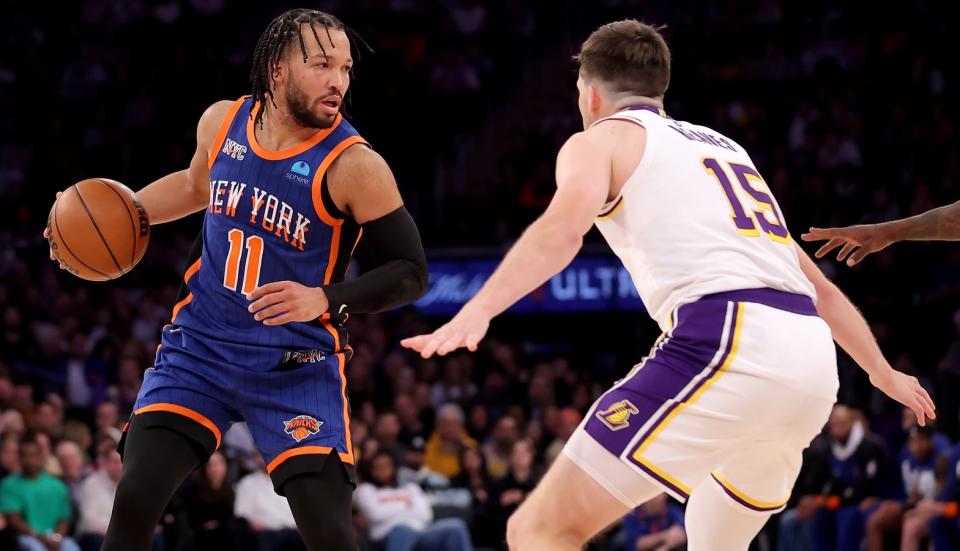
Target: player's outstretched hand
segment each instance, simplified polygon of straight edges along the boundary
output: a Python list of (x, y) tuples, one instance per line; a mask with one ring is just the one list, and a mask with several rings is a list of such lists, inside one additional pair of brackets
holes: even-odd
[[(43, 232), (43, 237), (47, 240), (49, 245), (51, 237), (49, 224), (47, 225)], [(58, 259), (51, 245), (49, 248), (49, 255), (51, 260), (58, 261)], [(58, 201), (62, 193), (62, 192), (56, 192), (56, 198)], [(61, 269), (65, 269), (65, 268), (62, 262), (58, 262)]]
[(315, 320), (320, 317), (326, 312), (329, 305), (328, 299), (321, 288), (308, 287), (293, 281), (280, 281), (266, 284), (258, 287), (246, 296), (251, 302), (247, 310), (254, 314), (255, 319), (269, 326), (281, 325), (291, 322), (303, 322)]
[(849, 267), (858, 263), (869, 254), (880, 251), (894, 242), (888, 233), (884, 224), (871, 224), (869, 225), (858, 225), (841, 228), (810, 228), (808, 232), (800, 236), (805, 242), (829, 240), (814, 254), (818, 258), (822, 258), (836, 248), (842, 246), (837, 256), (838, 261), (845, 261)]
[(919, 425), (926, 425), (926, 419), (935, 419), (935, 405), (927, 392), (920, 384), (917, 378), (892, 369), (889, 369), (881, 375), (872, 375), (870, 379), (871, 383), (891, 398), (908, 407), (913, 411), (917, 418)]
[(432, 333), (408, 338), (401, 341), (402, 346), (420, 353), (423, 358), (429, 358), (435, 353), (442, 356), (461, 348), (466, 348), (472, 352), (476, 351), (478, 343), (484, 337), (489, 327), (490, 317), (469, 308), (465, 307), (450, 321)]

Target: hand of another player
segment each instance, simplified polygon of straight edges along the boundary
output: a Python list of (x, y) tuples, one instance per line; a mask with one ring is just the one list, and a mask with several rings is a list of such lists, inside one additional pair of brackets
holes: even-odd
[(870, 380), (873, 385), (891, 398), (911, 409), (916, 416), (919, 425), (924, 426), (927, 419), (935, 419), (935, 405), (927, 392), (920, 384), (917, 378), (903, 373), (890, 368), (881, 375), (871, 375)]
[(872, 224), (870, 225), (858, 225), (841, 228), (812, 228), (800, 237), (806, 242), (828, 240), (815, 254), (816, 258), (821, 258), (842, 245), (842, 247), (837, 256), (838, 261), (845, 261), (849, 267), (858, 263), (869, 254), (882, 250), (893, 243), (894, 239), (889, 236), (886, 224)]
[(450, 321), (430, 334), (420, 335), (402, 340), (401, 345), (406, 348), (417, 351), (425, 359), (430, 357), (435, 353), (442, 356), (461, 348), (466, 348), (472, 352), (476, 351), (478, 343), (484, 336), (489, 328), (490, 318), (468, 304)]
[[(51, 260), (58, 261), (59, 265), (60, 269), (66, 269), (61, 261), (60, 263), (54, 251), (52, 245), (49, 248), (49, 255)], [(50, 229), (49, 225), (43, 230), (43, 236), (47, 241), (49, 246), (51, 237), (50, 233)], [(57, 201), (63, 193), (58, 191), (56, 197)]]
[(270, 326), (282, 325), (291, 322), (303, 322), (315, 320), (323, 315), (327, 311), (329, 304), (327, 297), (321, 288), (308, 287), (293, 281), (280, 281), (266, 284), (258, 287), (246, 296), (251, 302), (247, 310), (254, 314), (254, 319)]

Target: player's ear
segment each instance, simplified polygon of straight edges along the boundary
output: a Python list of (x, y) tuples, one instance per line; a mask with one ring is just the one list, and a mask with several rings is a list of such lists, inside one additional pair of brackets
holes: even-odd
[(599, 88), (594, 84), (588, 84), (588, 109), (590, 113), (596, 114), (601, 110), (602, 98)]

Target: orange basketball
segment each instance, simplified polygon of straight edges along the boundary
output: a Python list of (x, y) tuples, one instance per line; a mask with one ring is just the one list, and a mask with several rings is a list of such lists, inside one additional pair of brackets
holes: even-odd
[(131, 270), (143, 256), (149, 241), (150, 227), (148, 216), (132, 190), (113, 180), (102, 178), (94, 178), (81, 181), (68, 188), (56, 201), (48, 217), (49, 241), (51, 249), (64, 268), (80, 278), (92, 281), (102, 281), (116, 278)]

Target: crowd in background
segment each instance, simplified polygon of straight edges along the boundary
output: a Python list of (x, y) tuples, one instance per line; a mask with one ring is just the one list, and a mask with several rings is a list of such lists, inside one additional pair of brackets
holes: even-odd
[[(506, 247), (551, 198), (554, 155), (564, 139), (580, 128), (570, 54), (596, 24), (626, 16), (663, 24), (674, 55), (674, 76), (666, 101), (667, 115), (715, 127), (745, 146), (776, 196), (795, 236), (810, 226), (873, 222), (912, 214), (958, 199), (960, 151), (956, 138), (958, 76), (950, 55), (957, 4), (924, 0), (887, 12), (820, 1), (650, 2), (615, 0), (538, 4), (516, 0), (333, 0), (317, 3), (357, 29), (374, 51), (360, 50), (347, 114), (393, 168), (428, 248)], [(117, 282), (87, 285), (56, 269), (40, 236), (54, 193), (87, 176), (109, 176), (136, 188), (188, 165), (196, 121), (207, 104), (244, 94), (254, 40), (281, 8), (212, 0), (88, 0), (56, 8), (24, 2), (6, 7), (0, 38), (0, 257), (0, 504), (0, 548), (10, 548), (21, 520), (41, 535), (65, 523), (72, 538), (59, 548), (98, 549), (122, 465), (114, 449), (174, 301), (190, 243), (199, 229), (199, 217), (157, 228), (142, 265)], [(351, 433), (361, 466), (355, 518), (358, 533), (369, 549), (503, 547), (505, 521), (543, 473), (600, 392), (636, 363), (656, 336), (652, 322), (624, 314), (525, 315), (499, 319), (479, 353), (425, 361), (398, 348), (399, 339), (440, 323), (406, 308), (390, 314), (352, 317), (348, 325), (356, 355), (347, 368), (352, 410)], [(934, 428), (919, 428), (894, 404), (872, 389), (866, 376), (842, 354), (840, 403), (824, 432), (812, 445), (787, 511), (768, 523), (756, 546), (787, 551), (819, 549), (957, 549), (958, 443), (960, 433), (960, 247), (917, 243), (897, 245), (851, 269), (824, 260), (820, 265), (863, 310), (893, 366), (920, 377), (939, 405)], [(157, 549), (298, 549), (293, 520), (284, 499), (274, 494), (249, 436), (239, 424), (219, 451), (176, 495), (157, 529)], [(635, 511), (593, 544), (594, 549), (676, 549), (684, 542), (682, 506), (662, 496)]]

